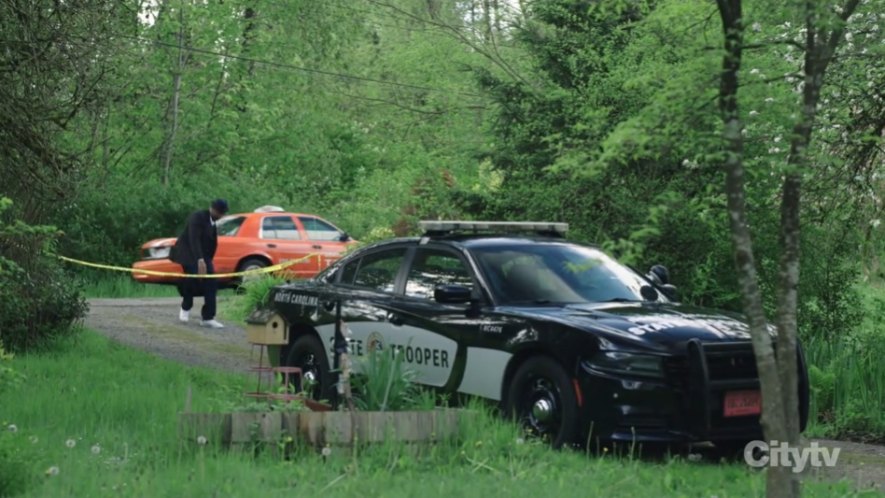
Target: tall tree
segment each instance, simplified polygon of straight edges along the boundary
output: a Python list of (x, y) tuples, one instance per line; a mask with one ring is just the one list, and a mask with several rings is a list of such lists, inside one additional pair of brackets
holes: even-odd
[[(745, 19), (742, 0), (716, 0), (723, 28), (724, 50), (720, 80), (719, 101), (726, 155), (724, 160), (725, 184), (734, 256), (745, 312), (749, 320), (753, 346), (757, 362), (763, 400), (762, 423), (766, 438), (771, 441), (785, 441), (797, 448), (799, 444), (798, 383), (797, 376), (797, 314), (799, 274), (800, 206), (802, 177), (811, 164), (809, 148), (821, 90), (827, 69), (843, 36), (846, 22), (858, 6), (859, 0), (848, 0), (834, 12), (825, 10), (820, 3), (809, 0), (801, 3), (805, 26), (802, 100), (790, 142), (790, 150), (781, 188), (781, 216), (779, 234), (782, 251), (780, 259), (777, 292), (777, 332), (774, 340), (767, 324), (747, 216), (742, 118), (738, 104), (739, 76), (745, 45)], [(800, 496), (799, 480), (788, 466), (777, 466), (769, 469), (767, 485), (768, 496), (782, 498)]]

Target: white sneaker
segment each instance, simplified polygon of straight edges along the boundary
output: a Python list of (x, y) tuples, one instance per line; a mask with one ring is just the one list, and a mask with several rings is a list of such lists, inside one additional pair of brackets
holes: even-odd
[(189, 316), (190, 312), (182, 309), (180, 309), (179, 318), (180, 321), (184, 322), (188, 322), (189, 320)]
[(224, 325), (217, 321), (213, 319), (211, 320), (201, 320), (201, 326), (206, 327), (213, 328), (217, 328), (219, 329), (224, 327)]

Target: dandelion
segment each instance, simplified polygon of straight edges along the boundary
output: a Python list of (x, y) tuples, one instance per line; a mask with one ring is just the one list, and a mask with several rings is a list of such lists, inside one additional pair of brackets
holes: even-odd
[(92, 446), (91, 449), (92, 454), (97, 455), (98, 455), (101, 453), (101, 449), (99, 444), (96, 444)]
[(609, 450), (608, 447), (603, 447), (603, 451), (604, 453), (608, 453)]
[(321, 453), (323, 457), (329, 457), (331, 454), (331, 449), (329, 446), (325, 446), (322, 450)]
[(202, 435), (201, 435), (197, 437), (197, 443), (202, 446), (207, 444), (208, 441), (206, 437)]
[(29, 441), (33, 444), (37, 444), (39, 440), (37, 436), (32, 435), (32, 436), (29, 437)]
[(688, 460), (691, 462), (697, 462), (701, 460), (701, 455), (697, 453), (690, 453), (688, 456)]
[(65, 444), (69, 448), (74, 448), (76, 445), (76, 441), (73, 439), (68, 439)]
[(17, 426), (14, 424), (9, 424), (7, 427), (8, 430), (13, 433), (16, 433), (18, 430)]
[(516, 440), (516, 444), (519, 445), (521, 445), (525, 443), (525, 440), (522, 438), (517, 438)]
[(754, 32), (760, 32), (761, 30), (761, 24), (758, 22), (754, 22), (751, 27)]
[(50, 466), (44, 473), (48, 476), (54, 476), (59, 474), (60, 470), (58, 466)]

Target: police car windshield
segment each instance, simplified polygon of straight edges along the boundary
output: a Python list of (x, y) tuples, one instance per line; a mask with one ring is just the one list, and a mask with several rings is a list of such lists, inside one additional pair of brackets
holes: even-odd
[[(591, 248), (561, 243), (531, 243), (473, 247), (471, 250), (499, 301), (505, 304), (555, 304), (601, 302), (624, 302), (647, 301), (639, 289), (650, 284), (637, 274), (600, 251)], [(660, 292), (656, 300), (663, 303), (666, 299)]]

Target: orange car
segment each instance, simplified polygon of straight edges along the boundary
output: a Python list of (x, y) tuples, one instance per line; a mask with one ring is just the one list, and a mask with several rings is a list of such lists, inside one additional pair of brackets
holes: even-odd
[[(282, 208), (271, 206), (264, 206), (251, 213), (230, 214), (218, 220), (218, 248), (214, 259), (215, 273), (227, 273), (257, 269), (304, 257), (313, 254), (313, 256), (288, 267), (285, 271), (287, 276), (298, 278), (310, 278), (341, 257), (348, 247), (356, 242), (343, 231), (316, 215), (284, 212)], [(132, 269), (182, 273), (182, 267), (169, 259), (171, 247), (176, 243), (176, 237), (150, 240), (141, 246), (142, 259), (132, 265)], [(180, 278), (132, 272), (135, 281), (146, 283), (175, 284)], [(218, 279), (221, 286), (239, 283), (240, 278)]]

